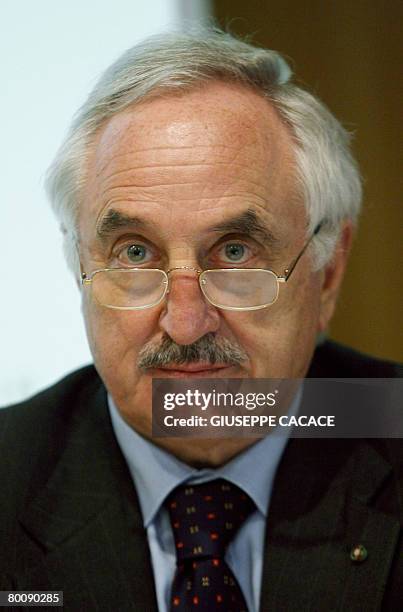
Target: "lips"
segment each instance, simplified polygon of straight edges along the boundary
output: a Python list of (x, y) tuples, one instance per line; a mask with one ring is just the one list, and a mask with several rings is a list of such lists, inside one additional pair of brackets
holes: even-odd
[(162, 368), (158, 368), (152, 369), (152, 374), (156, 377), (162, 378), (179, 377), (185, 378), (186, 377), (211, 377), (211, 378), (227, 374), (232, 366), (221, 364), (199, 363), (201, 362), (184, 365), (169, 365)]

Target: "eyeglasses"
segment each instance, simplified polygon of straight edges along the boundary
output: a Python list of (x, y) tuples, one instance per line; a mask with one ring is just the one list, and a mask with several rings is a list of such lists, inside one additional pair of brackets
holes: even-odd
[(297, 264), (313, 238), (317, 234), (324, 223), (320, 223), (295, 259), (280, 277), (271, 270), (256, 268), (232, 268), (199, 270), (188, 266), (175, 267), (166, 272), (159, 269), (135, 268), (107, 268), (95, 270), (88, 275), (82, 271), (81, 280), (82, 286), (91, 286), (93, 298), (101, 305), (110, 309), (125, 310), (142, 310), (158, 305), (165, 297), (169, 291), (169, 275), (176, 270), (187, 270), (196, 272), (201, 291), (207, 300), (215, 307), (226, 310), (247, 311), (263, 309), (273, 304), (278, 298), (280, 284), (288, 281)]

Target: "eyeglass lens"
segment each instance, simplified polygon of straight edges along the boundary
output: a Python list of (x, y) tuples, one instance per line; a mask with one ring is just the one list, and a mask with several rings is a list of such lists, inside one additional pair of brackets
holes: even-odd
[(128, 270), (117, 269), (113, 270), (98, 271), (93, 278), (93, 295), (98, 302), (103, 305), (112, 308), (143, 308), (152, 306), (158, 303), (162, 298), (166, 290), (166, 274), (160, 270), (147, 269), (141, 270)]
[(236, 269), (225, 269), (221, 270), (210, 270), (201, 274), (201, 286), (204, 293), (209, 300), (215, 305), (230, 308), (254, 308), (273, 303), (277, 299), (278, 285), (276, 277), (271, 271), (246, 269), (244, 270)]

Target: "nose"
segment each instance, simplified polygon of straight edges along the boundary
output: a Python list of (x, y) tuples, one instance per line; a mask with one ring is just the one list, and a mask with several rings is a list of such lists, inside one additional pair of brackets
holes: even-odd
[(181, 345), (190, 345), (209, 332), (217, 332), (220, 322), (218, 310), (206, 300), (201, 291), (197, 272), (192, 269), (176, 269), (171, 271), (169, 291), (166, 298), (163, 311), (161, 313), (159, 322), (161, 330), (168, 334), (173, 341)]

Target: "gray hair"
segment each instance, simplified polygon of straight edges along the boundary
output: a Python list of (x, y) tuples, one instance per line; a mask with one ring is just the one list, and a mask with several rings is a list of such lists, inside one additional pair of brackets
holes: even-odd
[(314, 96), (291, 82), (291, 70), (280, 54), (274, 51), (255, 47), (215, 28), (203, 28), (187, 32), (174, 32), (153, 36), (129, 49), (105, 71), (74, 118), (72, 125), (48, 172), (46, 183), (46, 189), (54, 211), (60, 222), (64, 237), (64, 250), (70, 268), (76, 273), (79, 269), (76, 245), (76, 227), (82, 189), (86, 179), (88, 153), (95, 136), (108, 119), (127, 108), (153, 96), (185, 91), (212, 80), (221, 80), (242, 84), (252, 88), (271, 102), (290, 131), (294, 138), (297, 177), (306, 207), (309, 224), (307, 234), (311, 233), (320, 221), (325, 220), (324, 227), (314, 241), (314, 266), (318, 270), (331, 258), (342, 221), (349, 218), (355, 223), (359, 213), (361, 198), (361, 183), (358, 168), (350, 152), (350, 135), (324, 105)]

